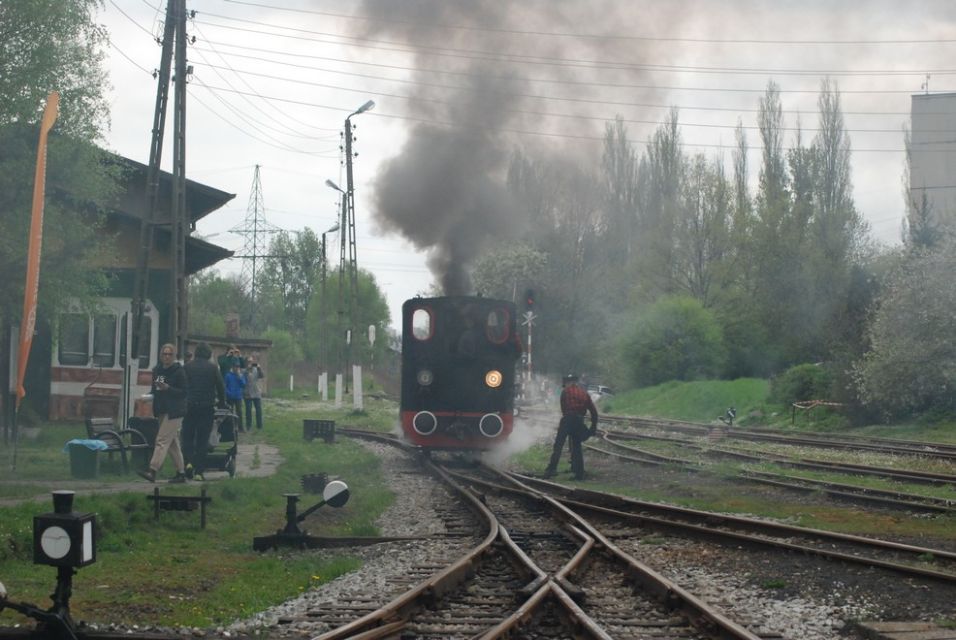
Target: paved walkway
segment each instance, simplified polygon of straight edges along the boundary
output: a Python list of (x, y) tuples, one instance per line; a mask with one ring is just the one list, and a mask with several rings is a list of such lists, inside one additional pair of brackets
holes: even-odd
[[(51, 500), (50, 492), (54, 490), (71, 490), (76, 492), (76, 496), (140, 491), (154, 485), (131, 473), (127, 475), (102, 474), (99, 482), (77, 479), (68, 479), (53, 481), (32, 480), (14, 481), (6, 481), (7, 486), (17, 484), (44, 487), (48, 487), (49, 491), (30, 497), (8, 498), (0, 498), (0, 507), (17, 505), (26, 502), (47, 502)], [(237, 450), (237, 462), (236, 477), (261, 477), (274, 475), (282, 459), (276, 446), (261, 444), (239, 444)], [(207, 482), (226, 480), (231, 479), (226, 471), (209, 471), (203, 475)], [(172, 472), (172, 465), (168, 460), (164, 467), (164, 477), (158, 479), (156, 486), (163, 486)], [(110, 481), (104, 482), (103, 478), (111, 481), (114, 477), (116, 482)]]

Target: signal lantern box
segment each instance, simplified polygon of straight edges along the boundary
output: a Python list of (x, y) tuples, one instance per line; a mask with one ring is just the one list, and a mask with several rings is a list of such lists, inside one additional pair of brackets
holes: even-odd
[(95, 514), (80, 514), (72, 511), (74, 491), (53, 491), (54, 512), (40, 515), (34, 516), (34, 536), (33, 553), (34, 563), (62, 567), (82, 567), (96, 562), (95, 525)]

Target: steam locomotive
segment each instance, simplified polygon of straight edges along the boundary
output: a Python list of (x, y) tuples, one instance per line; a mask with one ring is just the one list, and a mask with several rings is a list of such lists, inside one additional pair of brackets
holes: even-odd
[(401, 425), (407, 440), (428, 450), (483, 450), (492, 448), (507, 439), (513, 428), (516, 364), (522, 350), (517, 328), (515, 305), (511, 302), (472, 296), (410, 298), (402, 307), (402, 346)]

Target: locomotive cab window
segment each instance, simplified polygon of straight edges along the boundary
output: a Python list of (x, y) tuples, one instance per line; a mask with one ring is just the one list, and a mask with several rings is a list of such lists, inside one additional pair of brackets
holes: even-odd
[(411, 328), (412, 334), (417, 340), (424, 341), (430, 339), (433, 333), (433, 319), (430, 310), (425, 308), (418, 308), (412, 313), (411, 322)]
[(509, 336), (509, 323), (510, 317), (507, 310), (502, 308), (497, 308), (490, 311), (486, 319), (486, 334), (489, 341), (495, 344), (502, 344), (508, 340)]

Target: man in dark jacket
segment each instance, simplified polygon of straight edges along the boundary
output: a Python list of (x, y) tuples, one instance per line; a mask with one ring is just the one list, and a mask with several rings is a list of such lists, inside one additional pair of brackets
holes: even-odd
[(169, 482), (181, 483), (186, 481), (184, 460), (179, 442), (179, 433), (186, 407), (187, 380), (185, 371), (181, 365), (175, 361), (176, 349), (173, 344), (163, 344), (160, 350), (160, 361), (152, 371), (153, 415), (160, 421), (153, 454), (148, 469), (137, 473), (151, 482), (155, 482), (157, 472), (161, 467), (168, 452), (172, 457), (177, 470), (176, 476)]
[(217, 365), (211, 362), (212, 351), (207, 343), (201, 342), (196, 346), (194, 358), (184, 365), (188, 381), (187, 388), (187, 407), (182, 429), (183, 451), (186, 464), (186, 477), (191, 478), (197, 475), (201, 476), (205, 469), (209, 438), (213, 425), (215, 408), (225, 406), (225, 393), (223, 380)]
[[(554, 444), (551, 458), (545, 473), (545, 477), (552, 477), (556, 472), (566, 438), (570, 443), (572, 472), (577, 480), (584, 479), (584, 470), (582, 442), (595, 433), (598, 420), (596, 407), (585, 389), (578, 384), (578, 377), (572, 373), (564, 377), (560, 402), (562, 416)], [(591, 425), (590, 430), (584, 425), (584, 414), (589, 412)]]

